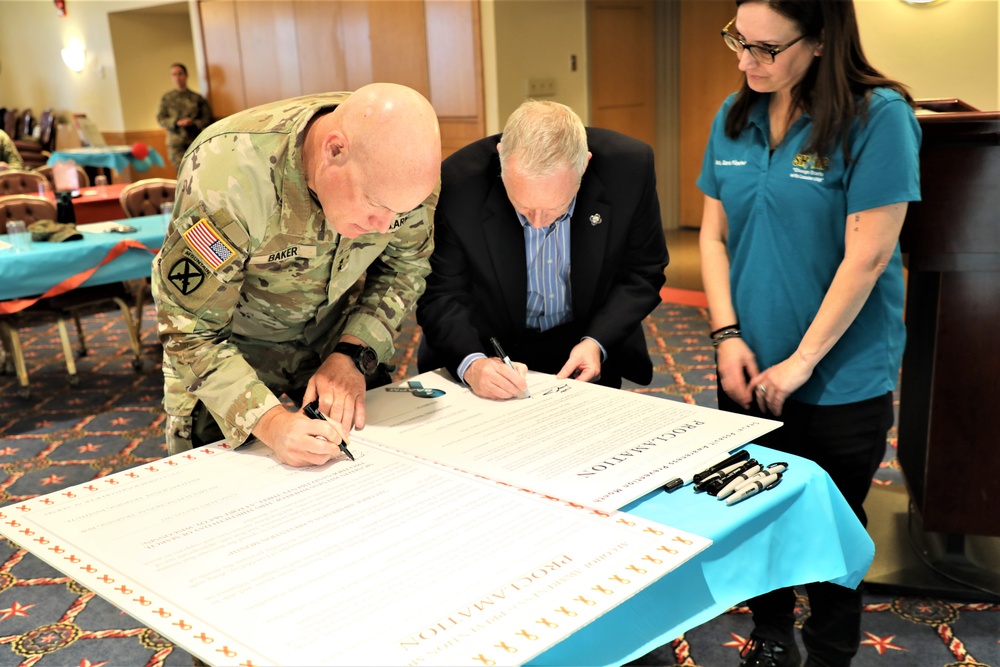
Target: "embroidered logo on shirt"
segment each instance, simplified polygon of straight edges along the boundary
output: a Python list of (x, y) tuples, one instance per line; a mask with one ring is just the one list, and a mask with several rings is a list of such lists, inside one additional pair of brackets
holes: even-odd
[(183, 233), (183, 237), (191, 249), (197, 253), (211, 269), (217, 270), (224, 266), (236, 256), (235, 250), (224, 241), (219, 234), (206, 218), (202, 218), (198, 222)]
[(825, 180), (825, 172), (829, 165), (829, 157), (821, 157), (811, 154), (797, 154), (793, 160), (792, 165), (792, 170), (789, 175), (792, 178), (821, 183)]
[(205, 275), (201, 268), (194, 262), (187, 258), (181, 258), (170, 269), (167, 276), (170, 283), (174, 285), (182, 295), (188, 295), (192, 293), (202, 285), (205, 279)]
[(745, 160), (718, 160), (718, 159), (714, 161), (715, 166), (734, 166), (738, 167), (745, 166), (748, 162)]

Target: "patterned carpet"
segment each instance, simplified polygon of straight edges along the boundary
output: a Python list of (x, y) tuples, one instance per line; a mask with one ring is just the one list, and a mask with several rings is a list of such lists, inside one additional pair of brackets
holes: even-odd
[[(18, 399), (16, 379), (10, 372), (0, 376), (0, 505), (13, 503), (155, 460), (164, 454), (161, 397), (160, 349), (149, 326), (154, 314), (147, 310), (142, 373), (135, 373), (120, 317), (97, 312), (84, 319), (89, 355), (77, 361), (80, 382), (75, 388), (68, 385), (54, 321), (22, 332), (28, 358), (32, 398)], [(191, 656), (9, 541), (0, 541), (0, 665), (28, 665), (70, 667), (192, 665)], [(864, 640), (855, 667), (1000, 667), (1000, 605), (950, 602), (923, 598), (867, 595), (863, 628)], [(707, 342), (706, 312), (701, 307), (664, 303), (646, 320), (646, 333), (657, 371), (651, 387), (627, 388), (669, 399), (715, 407), (715, 379), (712, 351)], [(720, 667), (739, 664), (738, 653), (752, 627), (745, 607), (737, 607), (650, 655), (648, 664)], [(420, 334), (416, 326), (408, 321), (398, 342), (397, 374), (400, 378), (416, 374), (415, 354)], [(900, 484), (893, 431), (876, 484)], [(804, 598), (798, 612), (801, 618), (809, 612)]]

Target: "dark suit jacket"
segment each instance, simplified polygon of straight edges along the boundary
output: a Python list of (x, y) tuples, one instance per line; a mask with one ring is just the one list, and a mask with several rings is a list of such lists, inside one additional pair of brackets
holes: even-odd
[[(540, 352), (553, 360), (548, 369), (529, 363), (533, 369), (555, 372), (565, 363), (571, 348), (583, 336), (591, 336), (604, 346), (609, 355), (602, 369), (645, 385), (652, 379), (652, 367), (640, 322), (660, 303), (659, 290), (665, 281), (663, 271), (668, 261), (656, 191), (653, 152), (647, 144), (609, 130), (587, 128), (588, 147), (593, 156), (583, 177), (571, 223), (571, 293), (573, 316), (567, 341)], [(418, 367), (421, 372), (444, 366), (455, 376), (457, 367), (468, 354), (478, 352), (494, 357), (488, 338), (497, 337), (512, 360), (539, 359), (539, 349), (528, 350), (530, 334), (526, 328), (527, 274), (523, 229), (502, 183), (497, 145), (500, 134), (474, 142), (445, 159), (442, 168), (442, 187), (435, 217), (435, 249), (431, 259), (432, 272), (416, 310), (426, 343), (419, 352)]]

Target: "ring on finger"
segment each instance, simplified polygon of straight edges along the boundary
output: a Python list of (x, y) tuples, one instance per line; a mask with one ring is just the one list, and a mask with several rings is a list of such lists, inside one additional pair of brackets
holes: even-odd
[(757, 385), (757, 390), (758, 390), (760, 394), (765, 395), (767, 394), (767, 388), (761, 383)]

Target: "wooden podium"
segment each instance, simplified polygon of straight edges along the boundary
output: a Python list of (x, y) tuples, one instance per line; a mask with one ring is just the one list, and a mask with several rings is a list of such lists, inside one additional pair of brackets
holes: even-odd
[[(935, 569), (977, 570), (975, 586), (1000, 594), (1000, 567), (992, 555), (972, 556), (969, 551), (983, 550), (969, 540), (1000, 544), (1000, 540), (978, 539), (1000, 536), (1000, 112), (980, 112), (958, 100), (921, 101), (918, 116), (923, 132), (921, 155), (922, 202), (910, 205), (900, 240), (909, 273), (906, 308), (907, 340), (902, 369), (897, 455), (911, 496), (911, 529), (927, 538), (925, 559)], [(941, 572), (956, 579), (955, 572)]]

